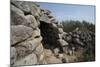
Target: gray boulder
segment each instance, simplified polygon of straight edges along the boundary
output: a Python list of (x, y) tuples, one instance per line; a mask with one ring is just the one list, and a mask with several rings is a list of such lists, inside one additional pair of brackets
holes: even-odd
[(33, 32), (33, 29), (29, 27), (27, 27), (23, 25), (18, 25), (16, 26), (11, 26), (11, 45), (13, 45), (19, 42), (21, 42), (26, 39), (32, 36)]
[(54, 51), (54, 53), (56, 56), (59, 55), (60, 49), (59, 48), (55, 48)]
[[(29, 53), (30, 52), (25, 48), (27, 47), (21, 46), (17, 46), (16, 49), (17, 55), (17, 59), (21, 59), (22, 58), (29, 54)], [(28, 51), (28, 53), (26, 53), (27, 51)]]
[(73, 38), (73, 42), (80, 45), (80, 46), (84, 46), (85, 44), (81, 41), (79, 41), (81, 40), (77, 38)]
[(58, 34), (58, 38), (61, 39), (63, 38), (63, 34)]
[(50, 49), (45, 49), (44, 52), (45, 56), (48, 57), (54, 54), (52, 52)]
[(24, 15), (24, 12), (15, 6), (11, 4), (11, 10), (12, 12), (16, 12), (16, 14)]
[(65, 39), (67, 34), (68, 33), (64, 32), (60, 34), (58, 34), (58, 38), (61, 39)]
[(37, 64), (37, 56), (33, 53), (29, 55), (24, 58), (19, 60), (15, 62), (14, 66), (23, 65), (30, 65)]
[(68, 54), (69, 47), (68, 46), (64, 46), (66, 47), (63, 47), (63, 51), (67, 54)]
[[(11, 24), (14, 25), (23, 25), (28, 26), (34, 28), (35, 28), (41, 23), (37, 22), (37, 21), (34, 16), (31, 15), (33, 14), (29, 14), (25, 16), (23, 11), (20, 9), (12, 5), (11, 6), (11, 16), (12, 20), (11, 18)], [(34, 12), (34, 13), (38, 13), (36, 12), (38, 11)], [(20, 3), (19, 1), (18, 4)], [(26, 2), (25, 1), (25, 3), (26, 3)], [(39, 19), (38, 18), (38, 20), (39, 20)]]
[(63, 33), (64, 32), (62, 28), (58, 28), (59, 33)]
[(63, 59), (64, 55), (61, 53), (59, 53), (58, 57), (59, 59)]
[(72, 42), (72, 36), (70, 35), (68, 36), (66, 36), (65, 39), (67, 42)]
[(42, 15), (40, 18), (40, 21), (43, 22), (47, 23), (51, 23), (51, 22), (47, 15), (43, 14)]
[[(37, 47), (38, 46), (42, 43), (41, 42), (42, 38), (40, 38), (42, 37), (38, 38), (28, 41), (23, 42), (19, 44), (18, 43), (16, 47), (17, 49), (18, 57), (21, 58), (33, 52)], [(39, 53), (39, 52), (38, 51), (38, 53)]]
[(11, 6), (11, 25), (18, 25), (23, 23), (24, 21), (26, 23), (23, 11), (22, 11), (18, 8), (12, 5)]
[(11, 3), (15, 5), (15, 6), (19, 8), (23, 11), (26, 12), (30, 12), (30, 9), (28, 3), (23, 1), (11, 1)]
[(52, 27), (57, 28), (57, 25), (55, 23), (51, 23), (52, 25)]
[(58, 39), (58, 43), (62, 46), (67, 46), (68, 44), (65, 40), (61, 39)]
[(80, 36), (77, 34), (76, 34), (71, 35), (75, 38), (79, 38)]
[(33, 28), (33, 29), (37, 28), (40, 23), (36, 21), (35, 17), (31, 15), (26, 15), (28, 16), (25, 16), (27, 22), (22, 24), (25, 25)]
[(40, 55), (43, 51), (44, 49), (42, 44), (41, 44), (39, 45), (38, 45), (34, 51), (34, 52), (36, 55)]

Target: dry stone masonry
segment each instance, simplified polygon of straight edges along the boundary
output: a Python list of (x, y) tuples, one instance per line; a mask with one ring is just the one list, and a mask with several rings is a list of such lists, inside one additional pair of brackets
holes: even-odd
[[(71, 62), (82, 61), (78, 59), (81, 55), (82, 58), (82, 53), (85, 52), (81, 50), (88, 48), (86, 47), (93, 48), (94, 46), (95, 42), (95, 34), (91, 32), (80, 32), (77, 27), (74, 31), (67, 33), (63, 31), (63, 25), (55, 19), (56, 18), (51, 15), (52, 12), (46, 9), (41, 9), (39, 5), (33, 2), (21, 1), (14, 1), (12, 0), (11, 3), (11, 65), (15, 66), (20, 65), (30, 65), (45, 64), (62, 63), (66, 63)], [(92, 45), (91, 47), (89, 46)]]

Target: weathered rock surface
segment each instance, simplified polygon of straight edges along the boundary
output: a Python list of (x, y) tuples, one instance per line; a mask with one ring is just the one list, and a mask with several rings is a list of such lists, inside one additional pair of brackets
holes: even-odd
[(31, 31), (33, 31), (32, 28), (22, 25), (16, 25), (14, 26), (15, 25), (11, 26), (11, 36), (12, 34), (11, 39), (11, 45), (13, 45), (17, 43), (21, 42), (30, 37), (31, 37), (33, 32)]
[(62, 45), (60, 46), (67, 46), (68, 44), (65, 40), (61, 39), (58, 39), (58, 43)]
[(16, 60), (17, 56), (16, 48), (12, 47), (11, 48), (11, 54), (10, 52), (11, 59), (10, 57), (11, 61), (11, 64), (14, 64)]
[(44, 14), (40, 17), (40, 21), (48, 23), (51, 23), (49, 18), (47, 18), (48, 16)]
[(68, 33), (67, 33), (63, 31), (63, 27), (62, 23), (58, 22), (51, 14), (52, 12), (46, 9), (43, 9), (39, 7), (39, 5), (33, 2), (21, 1), (13, 1), (15, 0), (11, 1), (11, 65), (15, 66), (18, 65), (18, 66), (21, 65), (46, 64), (61, 63), (65, 63), (78, 61), (78, 58), (84, 55), (81, 54), (86, 50), (82, 50), (85, 49), (90, 48), (90, 49), (94, 48), (95, 40), (95, 34), (91, 32), (83, 32), (78, 30), (80, 29), (76, 28), (75, 30)]
[(37, 56), (33, 53), (29, 55), (22, 59), (15, 62), (15, 66), (22, 65), (30, 65), (37, 64)]
[(26, 65), (39, 64), (39, 58), (37, 58), (38, 56), (42, 54), (44, 48), (43, 47), (42, 42), (41, 44), (42, 39), (41, 32), (39, 28), (40, 23), (39, 16), (40, 10), (37, 4), (36, 4), (32, 2), (18, 1), (13, 1), (15, 0), (11, 1), (11, 65)]
[(46, 59), (48, 64), (55, 64), (62, 63), (62, 61), (61, 60), (56, 58), (57, 57), (51, 56)]

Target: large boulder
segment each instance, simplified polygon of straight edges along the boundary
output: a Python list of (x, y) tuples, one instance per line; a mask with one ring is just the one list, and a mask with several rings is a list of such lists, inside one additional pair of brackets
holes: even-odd
[(77, 38), (73, 38), (73, 42), (81, 46), (85, 46), (85, 45), (81, 40)]
[(37, 56), (33, 53), (29, 55), (24, 58), (19, 60), (15, 62), (14, 66), (25, 65), (30, 65), (37, 64)]
[(28, 13), (29, 12), (31, 11), (30, 8), (29, 4), (27, 2), (21, 1), (12, 1), (10, 2), (19, 8), (23, 11)]
[(26, 15), (28, 16), (25, 16), (25, 18), (27, 22), (22, 24), (25, 25), (33, 28), (33, 29), (37, 28), (40, 23), (38, 22), (37, 21), (34, 16), (30, 15)]
[(65, 40), (61, 39), (58, 39), (58, 41), (59, 45), (63, 46), (67, 46), (68, 44)]
[(74, 38), (78, 38), (81, 37), (77, 34), (73, 34), (72, 37)]
[(30, 37), (31, 37), (33, 33), (33, 29), (29, 27), (27, 27), (23, 25), (18, 25), (16, 26), (11, 26), (11, 45), (13, 45), (19, 42), (21, 42)]
[(11, 1), (11, 3), (23, 11), (25, 15), (32, 14), (34, 16), (39, 16), (40, 10), (38, 6), (38, 5), (33, 2), (20, 1)]
[(45, 49), (44, 52), (45, 56), (48, 57), (53, 55), (52, 51), (49, 49)]
[(64, 32), (62, 28), (58, 28), (59, 33), (63, 33)]
[(17, 47), (18, 58), (21, 58), (31, 53), (33, 52), (31, 51), (34, 51), (37, 47), (38, 46), (41, 44), (42, 37), (38, 38), (31, 40), (23, 42), (19, 44), (17, 44), (16, 49)]
[[(24, 15), (24, 13), (21, 9), (16, 7), (17, 6), (11, 5), (11, 16), (12, 20), (11, 18), (11, 24), (14, 25), (23, 25), (28, 26), (34, 28), (35, 28), (40, 24), (39, 21), (38, 22), (35, 16), (32, 16), (32, 14)], [(38, 13), (36, 12), (38, 11), (34, 12), (34, 13)], [(15, 2), (16, 2), (16, 1), (15, 0)], [(26, 3), (26, 2), (25, 1), (25, 3)], [(18, 4), (19, 4), (19, 3), (18, 2)], [(39, 19), (38, 18), (38, 20), (39, 20)]]
[(73, 36), (69, 35), (65, 37), (65, 40), (68, 42), (72, 42), (72, 37)]
[(58, 27), (55, 23), (51, 23), (52, 25), (52, 27), (57, 28)]
[(18, 8), (13, 5), (11, 5), (11, 25), (18, 25), (24, 23), (22, 22), (26, 23), (23, 11), (22, 11)]
[(58, 56), (59, 59), (63, 59), (64, 55), (61, 53), (59, 53)]
[(65, 32), (61, 32), (63, 33), (58, 34), (58, 38), (61, 39), (66, 39), (66, 37), (67, 33)]
[(40, 21), (43, 22), (47, 23), (51, 23), (51, 22), (47, 15), (43, 14), (42, 14), (40, 18)]
[(60, 49), (58, 48), (56, 48), (52, 51), (54, 51), (54, 53), (56, 56), (59, 55)]
[(40, 55), (43, 51), (44, 49), (42, 44), (41, 44), (39, 45), (38, 45), (34, 51), (34, 52), (36, 55)]

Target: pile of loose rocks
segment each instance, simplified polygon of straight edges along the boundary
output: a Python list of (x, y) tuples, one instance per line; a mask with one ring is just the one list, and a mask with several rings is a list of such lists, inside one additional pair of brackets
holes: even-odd
[(77, 57), (78, 56), (73, 56), (76, 50), (77, 53), (78, 48), (83, 48), (83, 49), (88, 46), (89, 47), (94, 48), (92, 47), (95, 43), (95, 34), (91, 32), (80, 32), (77, 27), (74, 31), (67, 33), (63, 31), (63, 25), (59, 22), (51, 15), (51, 11), (48, 11), (50, 10), (40, 8), (40, 6), (33, 2), (23, 1), (16, 1), (12, 0), (11, 3), (11, 65), (15, 66), (18, 65), (29, 65), (46, 64), (58, 63), (73, 62), (71, 61), (75, 62), (75, 60)]

